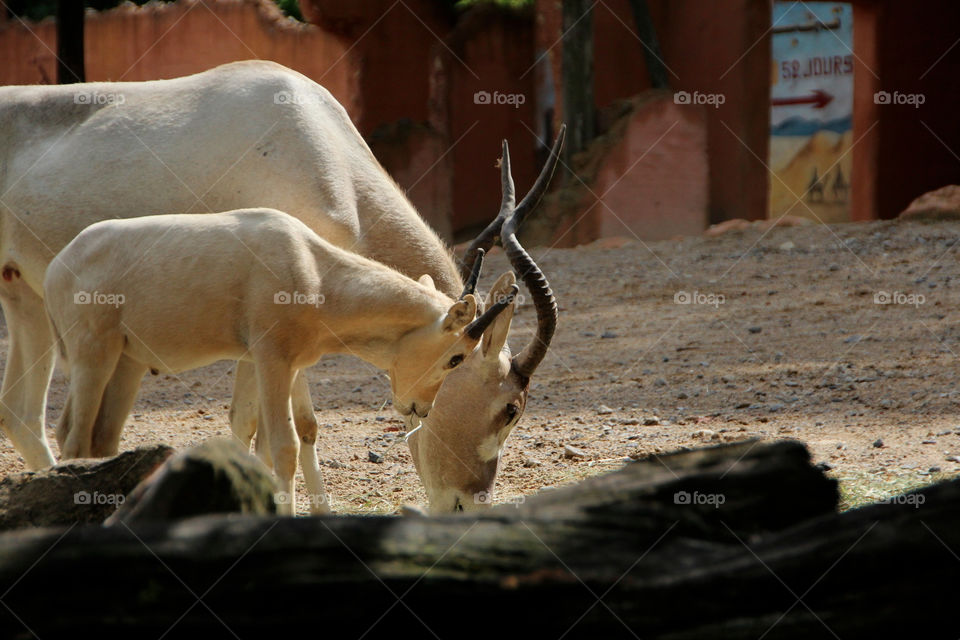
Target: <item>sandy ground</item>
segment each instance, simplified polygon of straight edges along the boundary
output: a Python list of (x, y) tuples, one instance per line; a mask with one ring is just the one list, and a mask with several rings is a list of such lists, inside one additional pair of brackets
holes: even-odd
[[(960, 223), (873, 223), (739, 231), (716, 238), (694, 237), (676, 241), (533, 251), (557, 294), (561, 321), (552, 349), (535, 377), (526, 413), (508, 441), (498, 482), (498, 500), (514, 497), (617, 468), (626, 458), (751, 437), (800, 439), (842, 482), (847, 506), (960, 473), (960, 425), (957, 421), (960, 272), (954, 245), (960, 234)], [(334, 509), (340, 512), (393, 512), (404, 503), (426, 502), (400, 430), (403, 426), (389, 405), (389, 382), (374, 367), (351, 357), (333, 355), (311, 369), (308, 376), (322, 430), (320, 452)], [(223, 363), (177, 376), (147, 376), (124, 435), (123, 448), (161, 441), (181, 448), (229, 431), (227, 412), (233, 381), (233, 363)], [(48, 423), (53, 425), (63, 405), (65, 378), (56, 373), (48, 404)], [(521, 307), (511, 341), (517, 349), (532, 332), (533, 309)], [(0, 440), (0, 470), (6, 474), (25, 468), (8, 439)], [(489, 257), (481, 290), (507, 267), (502, 253)], [(586, 456), (570, 460), (562, 455), (566, 444), (580, 448)], [(368, 450), (385, 455), (381, 464), (368, 461)]]

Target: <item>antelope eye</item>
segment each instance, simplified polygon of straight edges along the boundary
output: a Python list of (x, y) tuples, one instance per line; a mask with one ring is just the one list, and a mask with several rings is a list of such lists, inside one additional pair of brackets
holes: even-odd
[(518, 414), (520, 410), (516, 404), (511, 403), (506, 405), (505, 411), (508, 418), (508, 421), (512, 421)]
[(463, 354), (458, 354), (453, 356), (448, 363), (447, 368), (451, 369), (457, 366), (463, 362), (464, 358)]

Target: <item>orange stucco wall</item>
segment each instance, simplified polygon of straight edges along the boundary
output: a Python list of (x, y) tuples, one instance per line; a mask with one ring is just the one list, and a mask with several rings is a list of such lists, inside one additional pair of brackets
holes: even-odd
[[(263, 0), (222, 0), (212, 1), (183, 0), (173, 4), (153, 4), (138, 8), (129, 4), (109, 12), (87, 12), (85, 40), (86, 77), (90, 81), (113, 80), (133, 81), (169, 78), (192, 74), (232, 61), (258, 58), (272, 60), (301, 72), (326, 86), (356, 116), (360, 111), (355, 77), (346, 41), (312, 26), (285, 19), (273, 3)], [(40, 23), (26, 25), (14, 19), (0, 26), (0, 69), (0, 84), (34, 84), (55, 82), (55, 24), (51, 18)]]

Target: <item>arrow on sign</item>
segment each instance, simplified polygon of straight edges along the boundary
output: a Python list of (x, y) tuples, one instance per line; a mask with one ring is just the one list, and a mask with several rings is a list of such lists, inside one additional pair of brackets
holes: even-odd
[(822, 109), (833, 100), (833, 96), (821, 90), (818, 89), (813, 91), (813, 94), (805, 97), (775, 98), (771, 100), (772, 106), (782, 106), (793, 105), (810, 104), (817, 109)]

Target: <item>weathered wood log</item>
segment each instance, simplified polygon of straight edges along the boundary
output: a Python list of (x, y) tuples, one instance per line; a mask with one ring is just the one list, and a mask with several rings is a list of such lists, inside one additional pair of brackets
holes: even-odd
[(793, 441), (769, 442), (751, 441), (648, 457), (617, 472), (591, 478), (573, 486), (543, 493), (511, 510), (507, 505), (498, 507), (505, 517), (540, 518), (558, 521), (591, 521), (591, 526), (635, 529), (646, 522), (677, 521), (694, 536), (727, 538), (730, 527), (741, 535), (750, 535), (779, 529), (835, 510), (839, 499), (837, 483), (812, 466), (809, 453), (803, 445)]
[(126, 495), (175, 451), (167, 445), (156, 445), (125, 452), (112, 458), (101, 460), (87, 459), (69, 461), (43, 470), (12, 474), (0, 481), (0, 531), (26, 527), (68, 525), (76, 523), (100, 523), (121, 505)]
[[(804, 468), (796, 443), (764, 443), (668, 456), (667, 490), (658, 489), (653, 460), (580, 486), (550, 492), (518, 508), (502, 507), (483, 515), (434, 518), (355, 517), (296, 518), (212, 516), (167, 524), (26, 531), (0, 535), (0, 637), (74, 637), (78, 629), (101, 636), (256, 637), (307, 624), (370, 638), (408, 635), (471, 638), (502, 632), (517, 637), (759, 638), (844, 637), (918, 637), (951, 623), (955, 550), (960, 550), (960, 481), (929, 487), (905, 500), (839, 514), (809, 507), (807, 495), (826, 495), (823, 478)], [(714, 497), (713, 489), (721, 485), (726, 500), (673, 499), (676, 485)], [(635, 493), (621, 488), (613, 478), (634, 475), (645, 466), (648, 474)], [(805, 521), (791, 524), (789, 504), (798, 500)], [(773, 512), (760, 527), (751, 518), (764, 518), (764, 506)]]
[(234, 438), (210, 438), (200, 445), (172, 456), (154, 473), (135, 488), (121, 506), (107, 521), (108, 525), (141, 523), (155, 521), (167, 521), (214, 513), (237, 513), (255, 515), (276, 514), (275, 496), (277, 489), (273, 473)]

